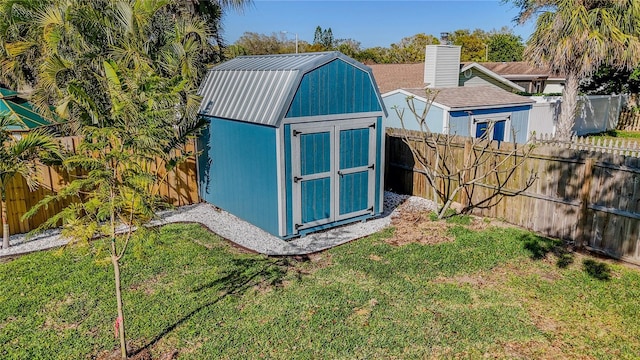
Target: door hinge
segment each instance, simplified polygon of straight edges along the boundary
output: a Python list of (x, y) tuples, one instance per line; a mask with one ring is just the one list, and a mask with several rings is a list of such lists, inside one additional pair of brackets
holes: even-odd
[(304, 225), (300, 224), (295, 224), (294, 226), (296, 231), (302, 227)]
[(370, 125), (369, 126), (369, 127), (375, 129), (376, 128), (376, 124), (374, 123)]
[(293, 136), (296, 136), (302, 133), (302, 132), (297, 130), (293, 130)]
[(303, 179), (304, 178), (300, 177), (295, 176), (293, 179), (295, 183), (296, 183)]
[(373, 212), (374, 211), (374, 207), (373, 206), (369, 208), (368, 211)]
[(368, 166), (368, 168), (374, 170), (375, 168), (375, 164), (370, 164), (372, 165)]

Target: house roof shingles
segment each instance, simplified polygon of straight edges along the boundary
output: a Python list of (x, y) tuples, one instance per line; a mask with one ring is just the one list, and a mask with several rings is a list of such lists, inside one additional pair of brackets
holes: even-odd
[(418, 63), (414, 64), (373, 64), (369, 66), (372, 70), (381, 93), (385, 93), (391, 91), (402, 88), (422, 88), (425, 86), (424, 81), (424, 63)]
[[(536, 103), (532, 99), (505, 91), (496, 87), (488, 86), (477, 86), (475, 87), (456, 87), (436, 89), (433, 93), (435, 97), (434, 102), (448, 107), (454, 110), (461, 110), (482, 107), (496, 107), (526, 105)], [(405, 88), (403, 90), (426, 99), (426, 91), (422, 88), (409, 89)]]
[[(534, 103), (532, 99), (509, 92), (493, 86), (475, 86), (471, 87), (453, 87), (436, 89), (437, 94), (434, 101), (453, 110), (458, 110), (485, 107), (497, 107), (526, 105)], [(401, 89), (422, 98), (426, 97), (424, 78), (424, 64), (379, 64), (369, 65), (382, 94), (396, 90)]]

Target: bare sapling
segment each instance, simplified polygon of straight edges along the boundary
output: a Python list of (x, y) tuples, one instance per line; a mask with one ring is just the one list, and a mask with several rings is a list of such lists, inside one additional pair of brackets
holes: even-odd
[[(475, 209), (486, 209), (495, 206), (506, 197), (519, 195), (533, 185), (537, 178), (537, 173), (531, 168), (526, 168), (527, 161), (535, 147), (531, 141), (521, 144), (505, 144), (491, 139), (495, 122), (488, 121), (486, 129), (481, 137), (463, 137), (448, 133), (434, 133), (428, 127), (427, 116), (438, 92), (426, 88), (426, 107), (421, 111), (417, 110), (414, 97), (407, 97), (406, 101), (409, 114), (405, 114), (405, 109), (394, 107), (402, 125), (401, 136), (413, 155), (416, 168), (424, 174), (432, 192), (432, 198), (438, 205), (437, 217), (441, 219), (450, 213), (450, 209), (455, 208), (462, 214), (469, 214)], [(410, 117), (417, 122), (419, 131), (407, 130), (405, 117)], [(469, 113), (469, 123), (473, 116)], [(517, 135), (512, 132), (512, 140)]]

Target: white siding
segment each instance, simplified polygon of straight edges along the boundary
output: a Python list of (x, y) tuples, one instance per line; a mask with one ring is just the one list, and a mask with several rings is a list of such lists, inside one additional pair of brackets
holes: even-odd
[(543, 92), (544, 93), (548, 94), (553, 93), (562, 93), (562, 92), (564, 88), (564, 80), (556, 82), (552, 80), (547, 80)]
[(538, 137), (544, 134), (555, 134), (555, 127), (560, 107), (560, 101), (557, 102), (541, 102), (534, 104), (529, 117), (529, 136), (533, 133)]
[[(471, 69), (459, 74), (459, 85), (467, 87), (474, 86), (492, 86), (497, 87), (510, 92), (514, 89), (510, 87), (475, 69)], [(470, 70), (471, 74), (467, 74)], [(469, 77), (466, 76), (469, 75)]]
[(425, 65), (424, 80), (428, 87), (434, 88), (449, 87), (458, 87), (460, 64), (460, 56), (461, 46), (439, 45), (429, 45), (426, 47), (425, 60)]

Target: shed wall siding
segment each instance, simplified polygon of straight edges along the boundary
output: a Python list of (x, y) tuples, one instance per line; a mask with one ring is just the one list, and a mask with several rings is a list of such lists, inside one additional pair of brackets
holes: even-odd
[[(407, 130), (420, 130), (415, 117), (408, 108), (405, 94), (397, 93), (383, 98), (386, 109), (390, 109), (387, 117), (384, 122), (384, 126), (390, 128), (402, 128), (402, 124), (394, 108), (397, 107), (399, 111), (404, 111), (403, 119)], [(435, 133), (443, 133), (443, 114), (444, 110), (435, 106), (432, 106), (426, 117), (426, 123), (430, 130)], [(417, 113), (421, 114), (427, 104), (417, 99), (414, 99)]]
[[(512, 111), (511, 120), (511, 125), (513, 130), (515, 134), (515, 143), (524, 143), (528, 140), (529, 130), (529, 117), (531, 106), (525, 108), (521, 109), (519, 108)], [(508, 135), (511, 137), (513, 135)]]
[(514, 89), (507, 85), (502, 83), (483, 73), (475, 69), (472, 69), (472, 75), (468, 78), (462, 73), (459, 74), (459, 86), (494, 86), (510, 92), (512, 92)]
[(304, 75), (302, 80), (286, 116), (288, 118), (352, 113), (381, 111), (376, 91), (368, 73), (356, 67), (341, 60), (336, 59)]
[(470, 136), (470, 124), (471, 120), (469, 114), (463, 111), (459, 111), (455, 112), (449, 112), (449, 134), (463, 136)]
[(202, 135), (198, 145), (202, 153), (199, 158), (200, 184), (200, 195), (204, 200), (253, 224), (278, 237), (278, 204), (276, 144), (276, 128), (217, 118), (206, 118), (211, 122)]

